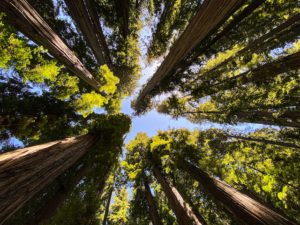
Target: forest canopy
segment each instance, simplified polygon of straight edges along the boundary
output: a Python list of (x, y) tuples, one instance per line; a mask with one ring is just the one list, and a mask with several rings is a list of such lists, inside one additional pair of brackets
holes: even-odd
[[(288, 0), (111, 0), (0, 0), (0, 225), (211, 225), (298, 225), (300, 221), (300, 2)], [(172, 126), (163, 131), (160, 120), (168, 120)], [(174, 125), (179, 121), (183, 124), (180, 129)]]

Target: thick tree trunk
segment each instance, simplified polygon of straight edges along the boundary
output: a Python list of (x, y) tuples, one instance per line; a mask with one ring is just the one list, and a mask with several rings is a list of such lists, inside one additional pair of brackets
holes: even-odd
[(181, 160), (177, 162), (178, 167), (190, 174), (193, 178), (199, 182), (207, 193), (211, 195), (217, 200), (223, 203), (224, 207), (232, 213), (242, 224), (249, 225), (296, 225), (297, 223), (293, 222), (276, 212), (255, 200), (244, 194), (243, 194), (220, 180), (209, 177), (209, 175), (204, 172), (197, 167), (188, 162), (184, 160)]
[(154, 166), (153, 169), (153, 173), (159, 184), (161, 185), (164, 192), (168, 200), (168, 203), (170, 207), (173, 211), (176, 216), (178, 224), (181, 225), (185, 225), (189, 224), (194, 225), (202, 225), (202, 224), (197, 218), (188, 204), (184, 201), (182, 197), (175, 187), (171, 186), (165, 178), (161, 171), (158, 167)]
[(150, 217), (153, 224), (154, 225), (163, 225), (163, 224), (159, 215), (158, 212), (157, 206), (153, 196), (152, 195), (147, 179), (146, 177), (144, 180), (144, 184), (146, 199), (148, 204)]
[(139, 107), (143, 104), (144, 98), (167, 76), (168, 76), (172, 69), (179, 63), (202, 41), (214, 30), (218, 27), (237, 9), (245, 2), (238, 0), (226, 1), (220, 0), (216, 0), (214, 1), (204, 1), (204, 2), (198, 11), (185, 30), (171, 48), (169, 53), (154, 75), (143, 89), (139, 95), (135, 104), (135, 107), (138, 112)]
[(66, 3), (69, 9), (70, 14), (75, 21), (92, 50), (97, 60), (99, 65), (107, 64), (109, 56), (110, 55), (106, 56), (108, 49), (106, 44), (102, 47), (104, 35), (99, 22), (99, 18), (92, 14), (91, 10), (96, 10), (87, 7), (90, 6), (90, 0), (65, 0)]
[(107, 219), (108, 217), (110, 204), (113, 191), (113, 189), (112, 187), (109, 193), (109, 196), (107, 200), (105, 211), (103, 220), (102, 225), (107, 225)]
[(76, 163), (81, 158), (97, 143), (98, 139), (96, 135), (82, 135), (84, 136), (74, 137), (22, 149), (0, 155), (0, 222), (1, 225), (28, 201), (52, 182), (60, 175)]
[(83, 80), (92, 87), (97, 90), (99, 89), (100, 85), (82, 63), (76, 56), (62, 40), (50, 27), (45, 21), (29, 3), (25, 0), (0, 0), (0, 10), (6, 14), (6, 18), (10, 24), (14, 25), (13, 26), (38, 44), (43, 45), (56, 59), (62, 63), (71, 71), (77, 76)]
[(226, 135), (227, 137), (232, 138), (248, 141), (255, 142), (259, 142), (267, 144), (275, 145), (284, 147), (299, 148), (300, 148), (300, 146), (296, 144), (279, 141), (276, 141), (265, 139), (250, 137), (246, 137), (238, 135)]

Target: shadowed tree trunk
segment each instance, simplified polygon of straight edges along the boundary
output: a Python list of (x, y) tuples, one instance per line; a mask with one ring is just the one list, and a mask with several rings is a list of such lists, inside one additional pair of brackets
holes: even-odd
[(227, 184), (221, 181), (211, 177), (197, 167), (186, 161), (181, 159), (181, 160), (176, 161), (177, 166), (189, 174), (202, 185), (204, 191), (205, 191), (212, 196), (217, 200), (223, 203), (224, 207), (232, 213), (242, 224), (249, 225), (297, 225), (297, 223), (293, 222), (276, 212), (255, 200), (244, 194), (238, 191)]
[(5, 19), (17, 29), (34, 41), (38, 44), (43, 45), (56, 59), (62, 63), (71, 71), (77, 76), (83, 80), (92, 87), (97, 90), (99, 89), (100, 85), (73, 52), (51, 28), (45, 21), (29, 3), (25, 0), (0, 0), (0, 11), (4, 12), (6, 15)]
[(107, 219), (108, 217), (110, 204), (113, 191), (113, 187), (112, 187), (109, 193), (109, 197), (108, 197), (106, 205), (105, 212), (102, 225), (107, 225)]
[(208, 78), (212, 73), (228, 63), (235, 58), (236, 58), (249, 51), (253, 52), (258, 49), (265, 43), (270, 41), (277, 37), (277, 36), (287, 32), (287, 29), (292, 29), (296, 26), (300, 26), (300, 14), (296, 14), (298, 15), (293, 16), (283, 23), (278, 26), (267, 33), (251, 42), (244, 48), (239, 51), (232, 56), (222, 62), (218, 64), (210, 70), (202, 74), (191, 81), (191, 83), (203, 78), (203, 77)]
[(57, 209), (68, 197), (74, 189), (75, 187), (80, 181), (88, 171), (89, 167), (88, 165), (84, 165), (83, 167), (79, 169), (66, 185), (60, 185), (60, 187), (51, 200), (46, 203), (44, 207), (43, 207), (36, 213), (35, 214), (31, 220), (26, 223), (26, 225), (37, 225), (47, 221), (53, 216), (55, 215)]
[(192, 91), (192, 95), (198, 97), (196, 98), (201, 98), (210, 95), (214, 94), (220, 91), (224, 91), (232, 88), (252, 82), (261, 82), (274, 77), (282, 73), (295, 70), (300, 68), (300, 52), (296, 52), (296, 53), (283, 57), (268, 63), (262, 65), (233, 77), (224, 80), (214, 84), (209, 84), (210, 81), (205, 82), (204, 85), (200, 85), (193, 90)]
[[(100, 139), (95, 135), (90, 134), (61, 140), (22, 149), (0, 155), (0, 222), (1, 225), (38, 193), (54, 181), (59, 176), (81, 159), (97, 142)], [(61, 192), (60, 197), (62, 198), (66, 195)], [(79, 177), (73, 179), (75, 183)], [(54, 205), (58, 203), (55, 201)]]
[(139, 109), (143, 103), (145, 97), (167, 76), (168, 76), (172, 69), (186, 57), (187, 57), (190, 52), (214, 30), (218, 27), (237, 9), (244, 3), (240, 0), (225, 1), (221, 0), (216, 0), (214, 1), (204, 1), (204, 2), (196, 14), (180, 37), (177, 40), (171, 48), (169, 53), (164, 60), (156, 72), (147, 84), (142, 90), (137, 99), (135, 107), (139, 113)]
[(238, 135), (226, 135), (227, 137), (242, 140), (254, 142), (259, 142), (267, 144), (275, 145), (284, 147), (299, 148), (300, 148), (300, 146), (296, 144), (285, 142), (279, 141), (275, 141), (266, 139), (250, 137), (246, 137)]
[(156, 204), (153, 196), (152, 195), (148, 182), (147, 178), (144, 178), (144, 184), (146, 199), (148, 204), (150, 217), (153, 224), (154, 225), (163, 225), (163, 224), (160, 217), (158, 213), (157, 205)]
[(129, 24), (129, 15), (130, 1), (128, 0), (114, 0), (116, 9), (117, 16), (119, 20), (121, 25), (121, 29), (123, 37), (126, 38), (128, 34)]
[[(92, 1), (88, 0), (65, 0), (67, 5), (70, 13), (72, 17), (75, 21), (82, 33), (85, 38), (89, 44), (97, 60), (99, 65), (110, 63), (109, 56), (109, 52), (107, 56), (108, 49), (102, 29), (99, 22), (99, 18), (95, 15), (95, 10), (91, 4)], [(103, 43), (103, 38), (104, 40), (105, 43)]]
[(219, 111), (189, 111), (187, 112), (183, 112), (179, 115), (185, 116), (192, 115), (200, 115), (200, 118), (194, 117), (195, 118), (191, 117), (188, 119), (195, 121), (209, 120), (214, 122), (221, 123), (228, 123), (230, 124), (238, 122), (252, 123), (268, 125), (281, 126), (300, 128), (299, 115), (298, 111), (293, 112), (293, 111), (283, 113), (280, 117), (276, 118), (274, 118), (273, 113), (264, 111), (254, 111), (244, 112), (246, 111), (239, 112), (235, 112), (233, 115), (237, 117), (231, 120), (233, 121), (221, 121), (218, 119), (225, 115), (225, 112)]
[(161, 185), (164, 192), (168, 200), (168, 203), (170, 207), (173, 211), (176, 216), (178, 224), (181, 225), (186, 225), (190, 224), (197, 225), (202, 225), (202, 223), (201, 223), (193, 212), (189, 205), (184, 201), (182, 197), (178, 191), (175, 187), (171, 186), (164, 176), (161, 171), (157, 166), (153, 166), (153, 173), (159, 184)]

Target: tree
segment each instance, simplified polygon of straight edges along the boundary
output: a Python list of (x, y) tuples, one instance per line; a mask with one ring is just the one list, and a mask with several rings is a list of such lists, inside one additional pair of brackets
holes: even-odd
[(225, 183), (219, 180), (211, 178), (204, 172), (198, 168), (184, 160), (177, 163), (179, 167), (186, 171), (198, 181), (204, 188), (207, 191), (224, 204), (226, 208), (236, 216), (238, 220), (245, 224), (296, 224), (296, 223), (288, 219), (269, 208), (246, 195), (239, 192)]
[(108, 47), (106, 43), (104, 34), (103, 33), (99, 19), (95, 11), (94, 7), (94, 2), (91, 0), (81, 0), (76, 2), (72, 1), (66, 1), (69, 11), (72, 17), (78, 25), (83, 34), (85, 38), (89, 43), (94, 54), (97, 59), (99, 66), (106, 64), (110, 65), (111, 63), (110, 55)]
[(115, 199), (114, 197), (114, 202), (115, 203), (111, 204), (110, 211), (111, 211), (109, 217), (110, 224), (118, 224), (122, 225), (126, 224), (127, 220), (127, 211), (129, 207), (128, 196), (128, 194), (126, 188), (121, 188), (116, 194)]
[[(134, 106), (137, 111), (138, 112), (142, 110), (138, 109), (142, 107), (142, 102), (146, 100), (147, 96), (157, 84), (169, 74), (170, 70), (174, 67), (190, 53), (196, 45), (204, 39), (215, 29), (219, 26), (221, 22), (225, 20), (240, 6), (241, 6), (241, 2), (237, 1), (231, 1), (230, 4), (225, 4), (222, 1), (218, 2), (211, 2), (205, 1), (191, 21), (183, 33), (174, 44), (171, 49), (168, 55), (162, 64), (158, 69), (151, 79), (147, 84), (142, 90), (137, 99)], [(201, 26), (204, 18), (209, 18), (209, 22), (205, 22), (206, 26)], [(191, 31), (192, 32), (198, 35), (192, 36), (190, 35)], [(221, 9), (219, 11), (215, 9)]]
[[(10, 174), (8, 178), (3, 181), (7, 188), (3, 189), (2, 194), (9, 195), (14, 195), (1, 204), (1, 207), (6, 207), (3, 211), (2, 217), (6, 219), (22, 207), (20, 211), (9, 220), (16, 224), (23, 224), (29, 219), (36, 218), (38, 222), (49, 219), (53, 214), (53, 223), (68, 224), (78, 221), (79, 215), (76, 216), (76, 210), (82, 210), (80, 217), (83, 222), (92, 219), (92, 214), (95, 219), (99, 204), (98, 202), (109, 174), (116, 165), (123, 139), (124, 132), (128, 131), (130, 124), (129, 118), (122, 115), (115, 116), (103, 116), (98, 118), (98, 120), (90, 125), (90, 134), (35, 146), (16, 151), (11, 152), (1, 155), (2, 167), (1, 171), (2, 176), (6, 176)], [(18, 195), (13, 194), (10, 188), (18, 191)], [(44, 214), (35, 216), (36, 213), (44, 213)], [(65, 215), (70, 215), (71, 217), (66, 219)], [(16, 170), (21, 171), (25, 168), (22, 172), (15, 173)], [(38, 159), (38, 163), (33, 161)], [(16, 176), (11, 176), (14, 172)], [(16, 208), (14, 204), (19, 204)], [(64, 222), (59, 222), (62, 218)], [(108, 139), (112, 141), (104, 141)]]
[(6, 13), (6, 19), (15, 27), (30, 38), (38, 43), (42, 45), (49, 50), (51, 54), (68, 67), (70, 71), (71, 71), (90, 85), (97, 91), (100, 87), (99, 83), (93, 76), (85, 67), (82, 63), (66, 45), (60, 38), (49, 26), (35, 10), (30, 6), (26, 0), (20, 1), (2, 1), (1, 6), (1, 11)]

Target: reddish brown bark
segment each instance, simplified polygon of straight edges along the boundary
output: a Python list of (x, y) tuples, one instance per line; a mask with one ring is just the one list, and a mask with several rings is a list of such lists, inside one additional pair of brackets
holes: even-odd
[(66, 3), (69, 9), (70, 13), (72, 17), (75, 21), (92, 50), (97, 60), (99, 65), (110, 63), (109, 51), (103, 33), (102, 29), (100, 25), (98, 16), (94, 14), (97, 13), (94, 8), (92, 0), (65, 0)]
[(157, 206), (151, 192), (147, 179), (145, 177), (144, 181), (144, 185), (146, 198), (148, 204), (150, 217), (153, 224), (154, 225), (163, 225), (163, 224), (159, 215), (158, 212)]
[(193, 225), (202, 225), (202, 223), (201, 223), (193, 212), (189, 205), (185, 202), (180, 194), (176, 188), (170, 185), (170, 183), (166, 180), (164, 176), (158, 167), (154, 166), (153, 169), (153, 173), (159, 184), (161, 185), (164, 192), (168, 200), (168, 203), (170, 207), (173, 211), (176, 216), (178, 224), (181, 225), (185, 225), (189, 224)]
[(189, 24), (185, 30), (171, 48), (169, 53), (154, 75), (143, 89), (139, 95), (135, 104), (135, 108), (139, 109), (143, 103), (144, 99), (170, 72), (178, 63), (182, 60), (202, 41), (215, 29), (220, 26), (222, 22), (228, 18), (233, 12), (243, 4), (243, 1), (239, 0), (226, 1), (220, 0), (213, 1), (205, 1)]
[(282, 215), (267, 207), (266, 206), (233, 188), (227, 184), (221, 181), (211, 177), (200, 169), (199, 168), (184, 160), (181, 160), (177, 162), (178, 167), (188, 173), (196, 180), (202, 185), (204, 191), (206, 192), (222, 203), (226, 209), (232, 213), (242, 224), (249, 225), (295, 225), (298, 223), (291, 221)]
[(56, 179), (60, 175), (72, 166), (81, 158), (97, 143), (98, 139), (96, 135), (85, 135), (83, 136), (75, 137), (22, 149), (0, 155), (0, 222), (1, 225), (27, 202)]
[(73, 52), (63, 41), (51, 28), (32, 6), (25, 0), (0, 0), (0, 10), (6, 14), (6, 18), (10, 24), (14, 25), (13, 26), (38, 44), (43, 45), (56, 59), (62, 63), (71, 71), (77, 76), (83, 80), (95, 89), (98, 90), (100, 86), (93, 76), (85, 67), (82, 63), (76, 56)]

